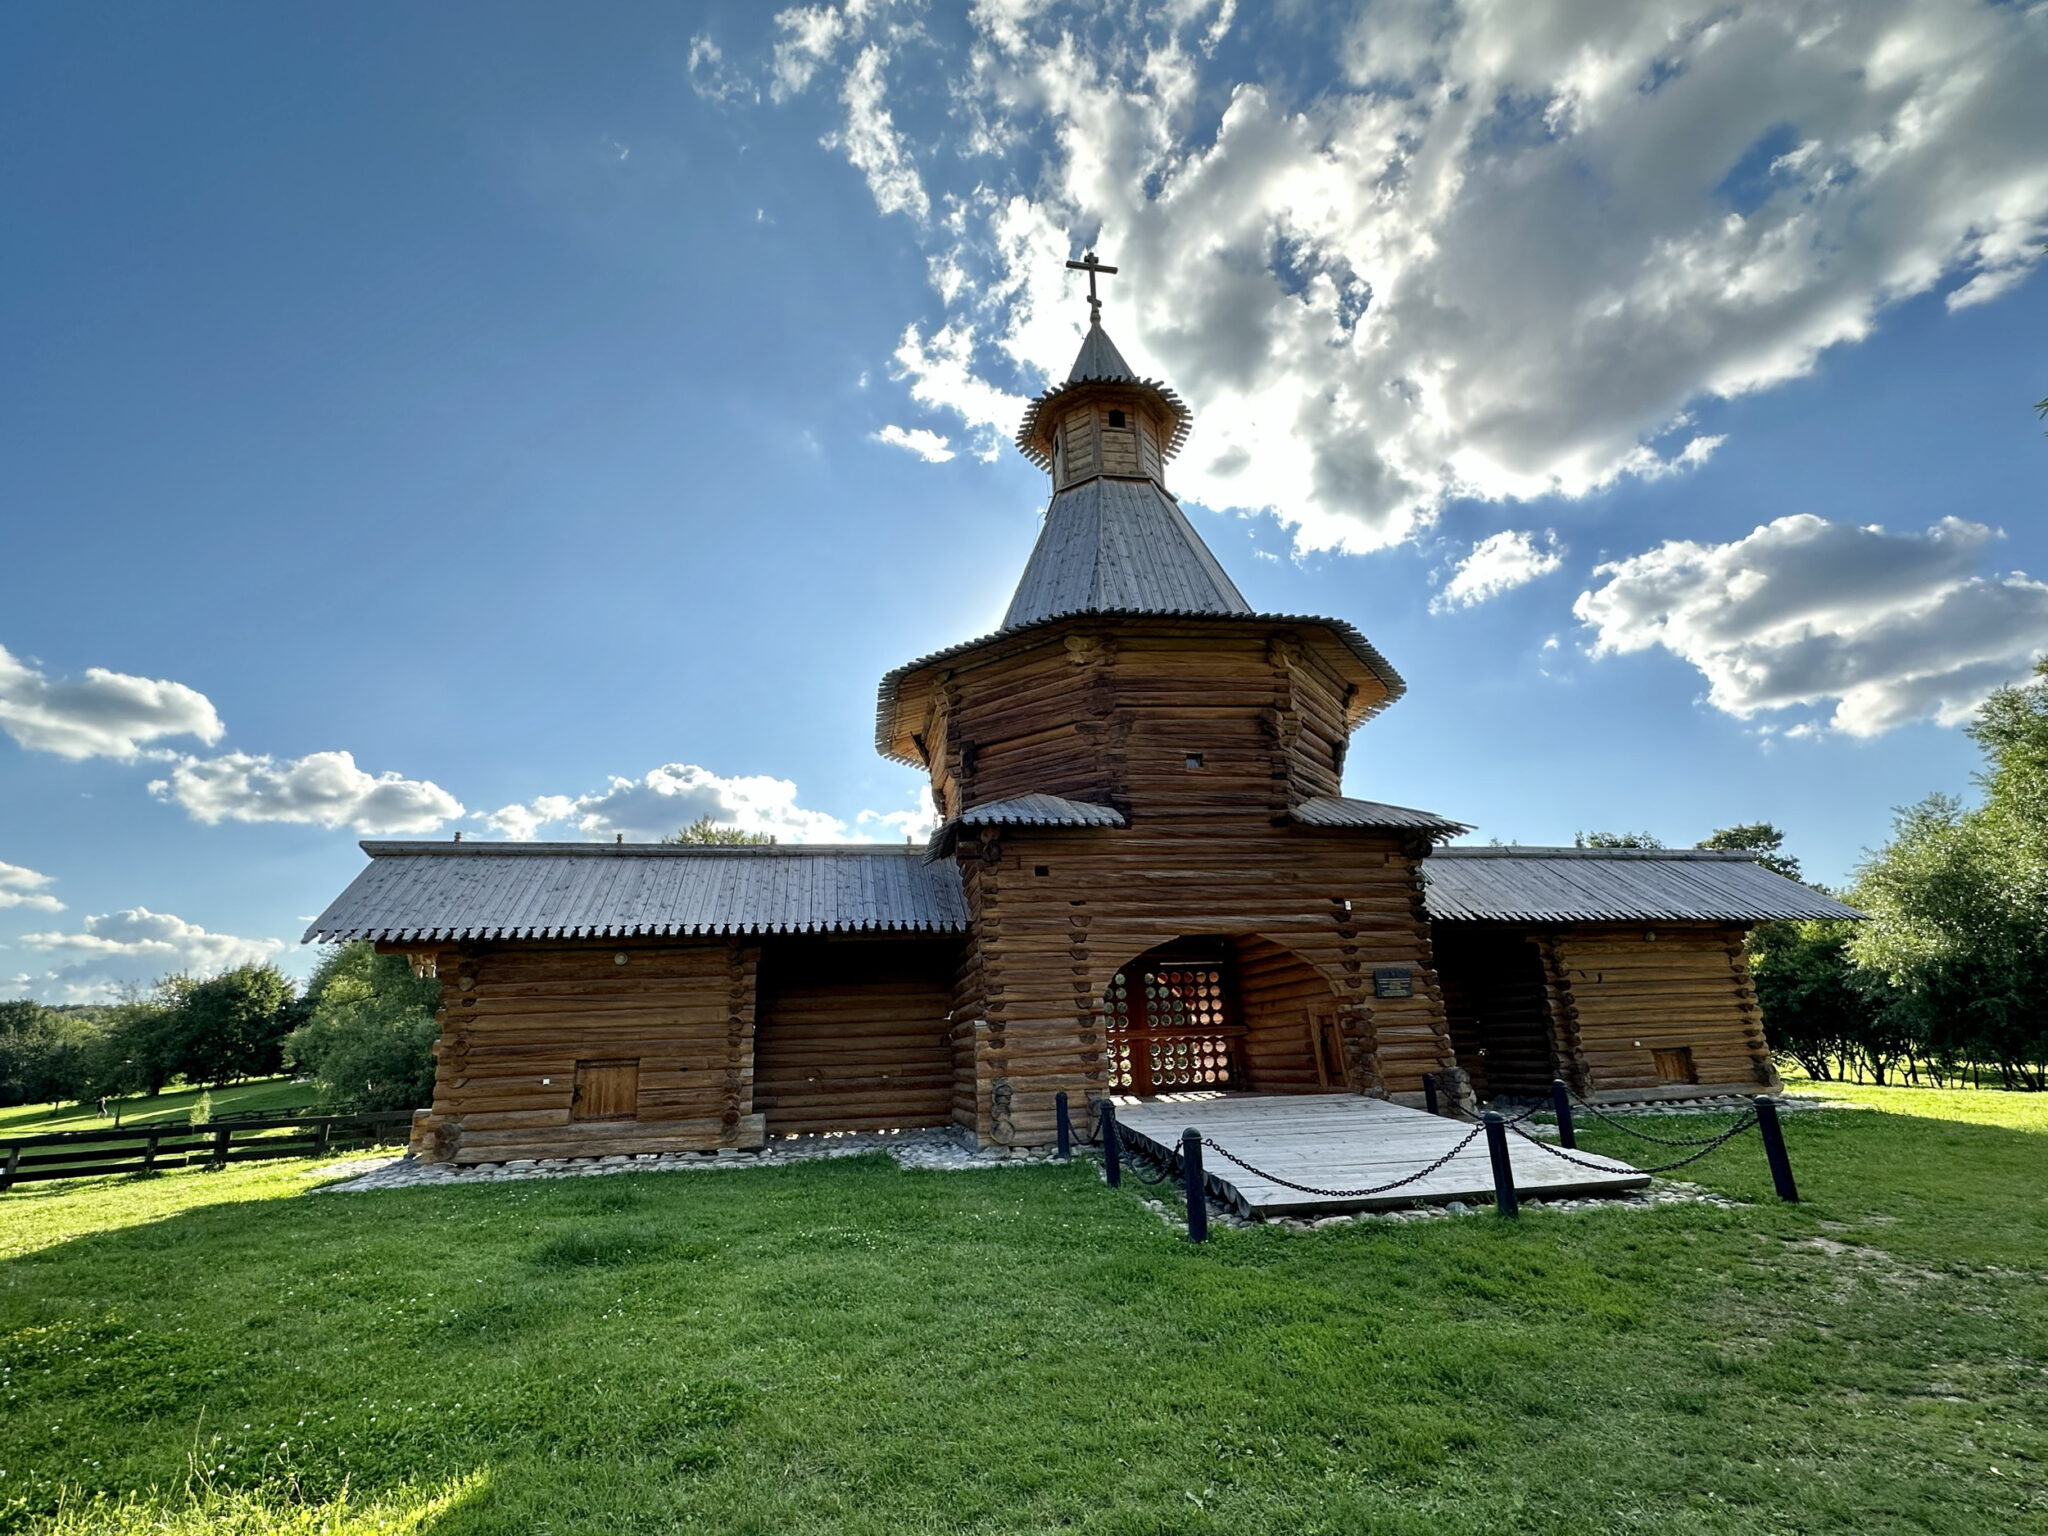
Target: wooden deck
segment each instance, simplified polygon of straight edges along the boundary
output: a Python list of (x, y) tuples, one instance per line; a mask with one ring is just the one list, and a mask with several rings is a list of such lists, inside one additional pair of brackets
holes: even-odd
[[(1297, 1096), (1190, 1093), (1117, 1101), (1117, 1120), (1135, 1137), (1166, 1154), (1176, 1149), (1189, 1126), (1255, 1166), (1294, 1182), (1329, 1189), (1379, 1186), (1423, 1167), (1450, 1151), (1474, 1126), (1358, 1095)], [(1484, 1201), (1494, 1194), (1491, 1166), (1482, 1134), (1435, 1174), (1377, 1196), (1334, 1197), (1304, 1194), (1252, 1174), (1205, 1147), (1204, 1170), (1212, 1195), (1249, 1216), (1309, 1216), (1461, 1200)], [(1559, 1160), (1510, 1133), (1510, 1157), (1518, 1191), (1524, 1200), (1621, 1193), (1647, 1186), (1650, 1177), (1621, 1162), (1582, 1152), (1574, 1154), (1613, 1170), (1597, 1172)]]

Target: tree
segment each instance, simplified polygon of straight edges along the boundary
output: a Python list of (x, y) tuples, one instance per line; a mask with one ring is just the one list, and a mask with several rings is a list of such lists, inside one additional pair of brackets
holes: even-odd
[(1804, 883), (1798, 858), (1782, 853), (1785, 833), (1768, 822), (1718, 829), (1696, 845), (1699, 849), (1749, 852), (1759, 865), (1792, 880)]
[(2008, 1087), (2048, 1088), (2048, 658), (2027, 684), (1998, 689), (1982, 704), (1968, 732), (1988, 759), (1976, 779), (1986, 794), (1982, 806), (1967, 810), (1951, 797), (1936, 795), (1898, 814), (1892, 840), (1861, 866), (1852, 899), (1873, 917), (1850, 943), (1857, 965), (1884, 978), (1898, 995), (1890, 1010), (1930, 1056), (1992, 1064)]
[(171, 1071), (191, 1082), (223, 1086), (244, 1078), (274, 1074), (283, 1067), (283, 1039), (298, 1022), (294, 983), (271, 964), (247, 964), (200, 981), (184, 976), (171, 977), (158, 985), (170, 1007), (168, 1052)]
[(1662, 849), (1666, 845), (1650, 832), (1619, 832), (1592, 831), (1576, 833), (1574, 846), (1581, 848), (1606, 849)]
[(1869, 1064), (1879, 1081), (1896, 1055), (1880, 1050), (1874, 1060), (1867, 1049), (1884, 999), (1863, 982), (1847, 951), (1855, 924), (1845, 921), (1768, 922), (1753, 929), (1748, 944), (1749, 961), (1768, 1037), (1774, 1050), (1792, 1056), (1812, 1079), (1823, 1082), (1845, 1075), (1850, 1061)]
[(318, 964), (306, 991), (307, 1019), (286, 1041), (286, 1053), (294, 1064), (320, 1082), (324, 1099), (367, 1109), (407, 1109), (431, 1104), (440, 987), (437, 980), (416, 976), (404, 956), (378, 955), (372, 943), (360, 941), (331, 950)]
[(34, 1001), (0, 1002), (0, 1106), (76, 1100), (84, 1096), (89, 1056), (104, 1026), (93, 1015), (74, 1010), (50, 1008)]
[(675, 834), (663, 837), (660, 842), (665, 845), (714, 846), (746, 846), (773, 845), (778, 841), (773, 834), (746, 831), (717, 823), (708, 813)]

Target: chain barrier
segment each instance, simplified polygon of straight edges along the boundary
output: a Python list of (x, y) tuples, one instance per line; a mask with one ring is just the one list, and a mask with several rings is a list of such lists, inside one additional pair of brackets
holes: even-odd
[(1381, 1194), (1416, 1182), (1440, 1170), (1464, 1151), (1483, 1132), (1484, 1126), (1477, 1126), (1457, 1143), (1448, 1153), (1415, 1173), (1379, 1186), (1351, 1189), (1327, 1189), (1304, 1185), (1263, 1170), (1243, 1160), (1210, 1138), (1203, 1137), (1200, 1143), (1245, 1171), (1279, 1186), (1310, 1195), (1333, 1198), (1356, 1198)]
[(1125, 1150), (1133, 1154), (1132, 1174), (1142, 1185), (1157, 1186), (1178, 1175), (1180, 1168), (1180, 1156), (1178, 1151), (1170, 1152), (1156, 1174), (1149, 1176), (1141, 1171), (1143, 1163), (1151, 1160), (1149, 1149), (1140, 1147), (1119, 1121), (1116, 1128), (1119, 1141)]
[[(1583, 1109), (1605, 1124), (1627, 1135), (1646, 1142), (1674, 1148), (1712, 1146), (1719, 1145), (1728, 1138), (1727, 1134), (1701, 1139), (1676, 1139), (1660, 1137), (1638, 1130), (1573, 1094), (1572, 1099), (1575, 1108)], [(1745, 1112), (1750, 1122), (1754, 1120), (1754, 1112)]]
[[(1654, 1167), (1632, 1169), (1641, 1174), (1659, 1174), (1673, 1171), (1698, 1161), (1758, 1124), (1758, 1117), (1752, 1111), (1727, 1130), (1707, 1143), (1677, 1143), (1698, 1146), (1699, 1150), (1674, 1162)], [(1596, 1162), (1580, 1158), (1514, 1127), (1517, 1136), (1560, 1160), (1584, 1168), (1600, 1172), (1611, 1173), (1618, 1171), (1612, 1162)]]

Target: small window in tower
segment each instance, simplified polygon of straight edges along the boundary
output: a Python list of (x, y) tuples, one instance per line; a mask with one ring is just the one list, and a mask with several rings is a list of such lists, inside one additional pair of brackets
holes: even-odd
[(1033, 874), (1037, 877), (1049, 877), (1050, 871), (1048, 865), (1035, 865)]
[(1201, 769), (1204, 761), (1202, 753), (1187, 753), (1185, 759), (1185, 766), (1189, 769)]
[(1127, 425), (1124, 411), (1120, 409), (1110, 409), (1108, 417), (1108, 425), (1113, 428), (1123, 428)]

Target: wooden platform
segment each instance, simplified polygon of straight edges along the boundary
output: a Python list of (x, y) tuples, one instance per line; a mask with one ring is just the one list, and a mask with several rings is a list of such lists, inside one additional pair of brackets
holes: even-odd
[[(1191, 1127), (1257, 1167), (1295, 1182), (1329, 1190), (1379, 1186), (1441, 1158), (1475, 1126), (1362, 1096), (1190, 1093), (1146, 1099), (1117, 1099), (1117, 1119), (1128, 1131), (1165, 1155), (1178, 1147), (1183, 1130)], [(1334, 1197), (1304, 1194), (1252, 1174), (1205, 1147), (1204, 1170), (1212, 1195), (1249, 1216), (1307, 1216), (1461, 1200), (1490, 1201), (1494, 1186), (1483, 1134), (1447, 1165), (1418, 1182), (1375, 1196)], [(1510, 1133), (1509, 1146), (1517, 1188), (1524, 1199), (1622, 1193), (1647, 1186), (1650, 1177), (1619, 1161), (1581, 1152), (1573, 1154), (1613, 1170), (1603, 1174), (1562, 1161)]]

